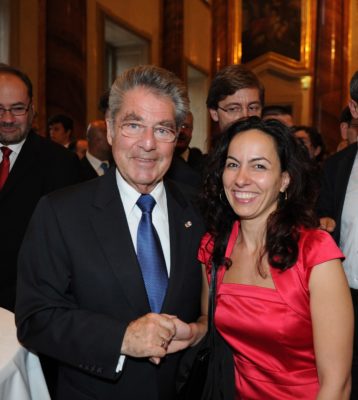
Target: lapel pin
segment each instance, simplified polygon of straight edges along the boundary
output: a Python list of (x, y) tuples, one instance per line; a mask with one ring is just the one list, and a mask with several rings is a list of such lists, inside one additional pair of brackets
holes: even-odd
[(186, 223), (185, 221), (185, 227), (188, 228), (192, 226), (192, 222), (191, 221), (187, 221)]

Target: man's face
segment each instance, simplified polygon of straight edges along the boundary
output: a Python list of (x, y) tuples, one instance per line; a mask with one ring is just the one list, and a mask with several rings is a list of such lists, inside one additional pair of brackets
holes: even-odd
[(261, 117), (262, 107), (259, 94), (259, 89), (255, 88), (245, 88), (236, 91), (233, 95), (229, 95), (218, 103), (218, 107), (216, 110), (212, 109), (208, 109), (213, 120), (219, 123), (220, 130), (223, 131), (230, 125), (237, 120), (251, 116), (257, 116)]
[(77, 140), (75, 150), (76, 153), (80, 160), (81, 159), (86, 155), (86, 152), (88, 148), (88, 144), (87, 140), (82, 139), (78, 139), (80, 140)]
[(70, 143), (70, 138), (71, 130), (66, 131), (62, 123), (58, 122), (59, 123), (54, 123), (49, 126), (49, 133), (51, 140), (63, 146), (65, 146)]
[(175, 150), (177, 155), (178, 154), (182, 154), (188, 147), (190, 143), (192, 137), (193, 125), (193, 117), (191, 113), (188, 113), (182, 125), (180, 126)]
[(315, 148), (312, 143), (309, 135), (306, 131), (302, 130), (301, 130), (294, 132), (295, 137), (301, 141), (307, 149), (310, 158), (313, 159), (318, 156), (321, 151), (321, 147)]
[[(125, 93), (121, 108), (118, 112), (114, 121), (107, 121), (107, 129), (108, 141), (112, 146), (113, 156), (119, 171), (125, 180), (140, 193), (150, 193), (168, 170), (172, 159), (175, 145), (175, 141), (171, 143), (161, 142), (155, 138), (152, 127), (165, 126), (175, 130), (175, 106), (171, 99), (153, 93), (146, 88), (141, 87), (137, 87)], [(135, 138), (133, 137), (124, 136), (121, 127), (123, 123), (129, 124), (134, 127), (140, 125), (146, 127), (143, 134)]]
[(33, 112), (33, 108), (28, 93), (26, 85), (17, 76), (10, 74), (0, 74), (0, 107), (6, 109), (22, 108), (27, 109), (24, 113), (24, 115), (14, 116), (10, 111), (6, 111), (0, 119), (0, 143), (7, 145), (21, 142), (27, 135), (31, 127)]
[(357, 142), (358, 132), (358, 119), (352, 119), (352, 120), (347, 129), (347, 139), (349, 144), (351, 144)]
[(91, 147), (90, 152), (92, 155), (92, 150), (94, 156), (103, 161), (108, 161), (111, 157), (111, 147), (107, 139), (107, 129), (105, 121), (99, 121), (95, 123), (96, 129), (96, 133), (94, 136), (90, 146)]
[(350, 123), (345, 122), (341, 122), (340, 127), (342, 139), (346, 141), (348, 146), (349, 145), (356, 142), (357, 142), (358, 132), (358, 119), (352, 119)]

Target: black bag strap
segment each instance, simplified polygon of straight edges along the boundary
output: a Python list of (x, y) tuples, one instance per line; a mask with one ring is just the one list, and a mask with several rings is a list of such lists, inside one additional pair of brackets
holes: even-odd
[(208, 313), (208, 331), (211, 336), (213, 336), (212, 334), (214, 330), (214, 317), (216, 301), (215, 297), (216, 295), (216, 287), (217, 271), (217, 267), (213, 262), (212, 266), (210, 282), (209, 291)]

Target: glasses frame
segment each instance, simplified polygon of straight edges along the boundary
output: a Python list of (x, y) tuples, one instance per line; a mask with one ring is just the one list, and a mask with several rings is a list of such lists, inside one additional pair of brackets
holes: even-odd
[(13, 111), (13, 107), (8, 108), (2, 107), (0, 105), (0, 120), (4, 116), (6, 112), (10, 112), (13, 117), (22, 116), (28, 113), (29, 110), (32, 103), (31, 100), (27, 107), (24, 108), (24, 112), (23, 112), (20, 114), (14, 114)]
[[(218, 105), (217, 108), (218, 109), (219, 109), (230, 115), (237, 115), (241, 113), (242, 113), (243, 109), (242, 107), (240, 112), (235, 112), (231, 111), (226, 108), (224, 108)], [(252, 106), (259, 107), (262, 111), (262, 105), (260, 104), (256, 104), (256, 103)], [(247, 106), (247, 111), (249, 112), (249, 106), (248, 108)], [(254, 114), (252, 115), (256, 115), (258, 114)]]
[(178, 136), (178, 133), (174, 129), (166, 127), (162, 127), (174, 132), (173, 133), (174, 137), (171, 141), (162, 140), (155, 135), (154, 129), (156, 128), (160, 128), (160, 125), (149, 126), (138, 122), (133, 121), (133, 122), (127, 121), (129, 122), (123, 122), (119, 125), (122, 135), (128, 138), (135, 139), (139, 139), (143, 136), (144, 132), (140, 134), (136, 135), (131, 135), (125, 134), (123, 127), (127, 125), (134, 124), (140, 125), (140, 126), (145, 128), (145, 130), (149, 128), (152, 130), (155, 140), (161, 143), (173, 143), (177, 140)]

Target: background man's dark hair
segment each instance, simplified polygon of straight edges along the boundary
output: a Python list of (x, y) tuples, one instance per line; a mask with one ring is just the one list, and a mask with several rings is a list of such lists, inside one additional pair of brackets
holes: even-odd
[(73, 131), (73, 126), (74, 124), (72, 118), (69, 117), (63, 114), (58, 114), (53, 116), (48, 119), (48, 126), (50, 126), (57, 123), (61, 123), (66, 131), (70, 130)]

